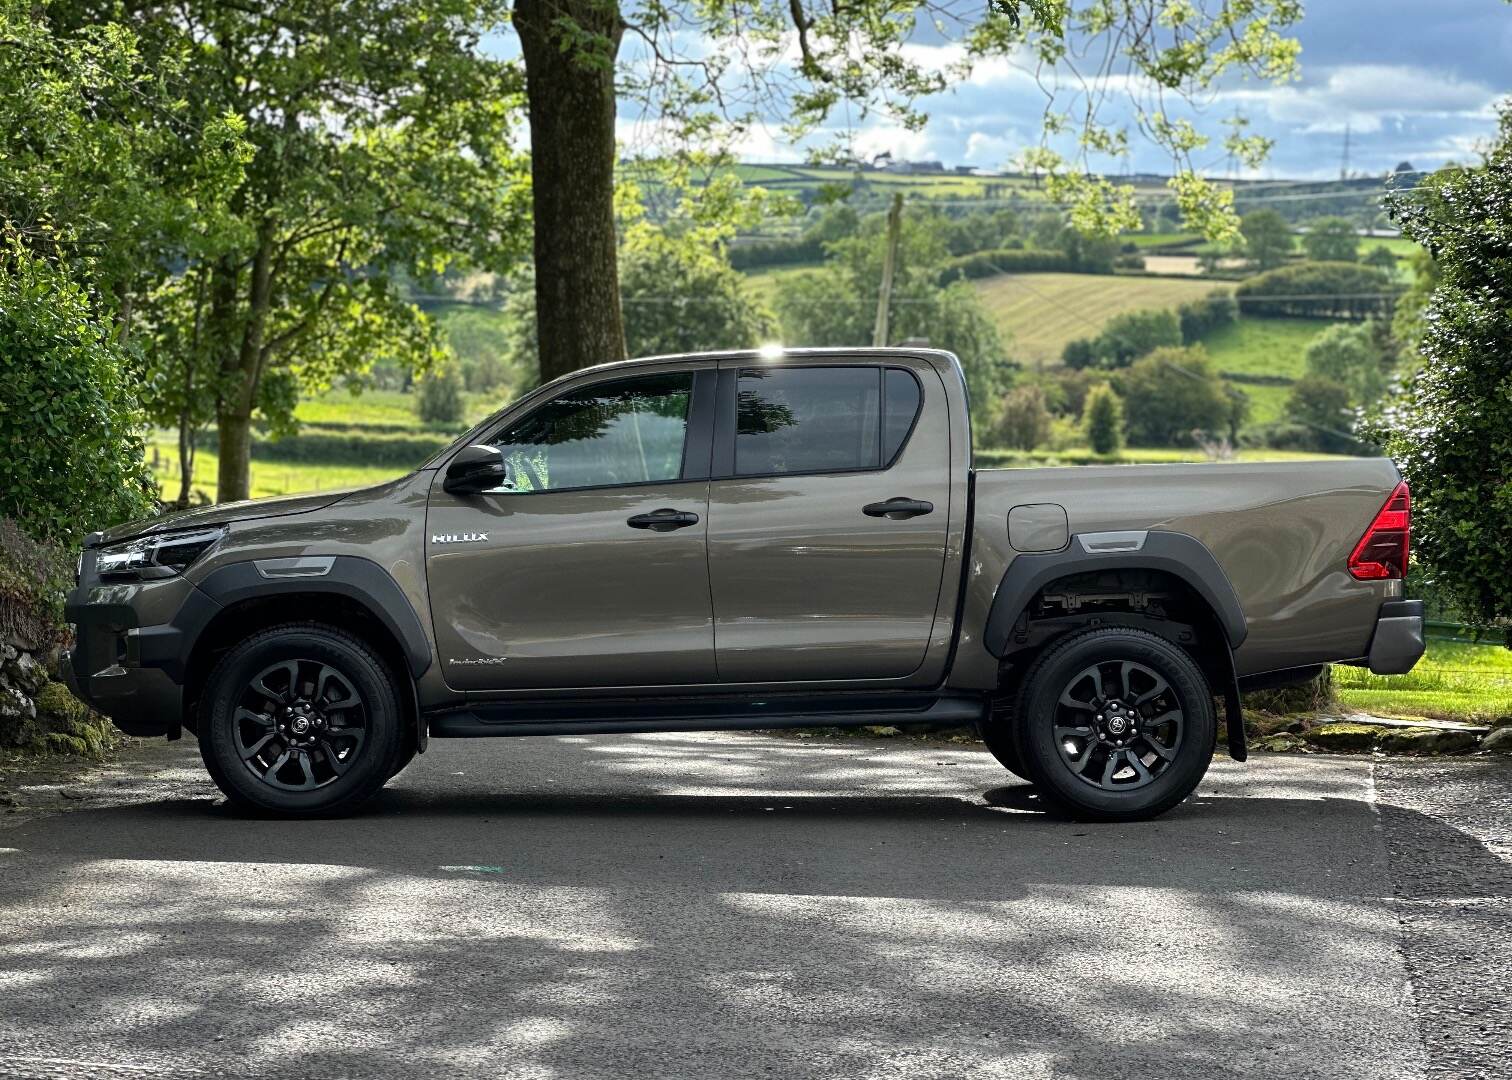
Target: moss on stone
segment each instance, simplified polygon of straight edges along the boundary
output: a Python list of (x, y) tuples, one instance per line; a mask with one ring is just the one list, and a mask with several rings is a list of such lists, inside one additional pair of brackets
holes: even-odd
[(1359, 752), (1371, 750), (1386, 729), (1379, 726), (1354, 722), (1336, 722), (1321, 725), (1304, 733), (1303, 737), (1308, 744), (1320, 749), (1341, 752)]

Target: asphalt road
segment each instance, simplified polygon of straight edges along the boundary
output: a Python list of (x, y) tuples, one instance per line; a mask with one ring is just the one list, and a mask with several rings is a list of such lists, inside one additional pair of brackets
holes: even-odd
[(23, 789), (23, 810), (0, 816), (0, 1075), (24, 1077), (470, 1077), (651, 1078), (808, 1077), (1326, 1078), (1509, 1077), (1512, 1066), (1512, 761), (1373, 762), (1369, 759), (1273, 757), (1216, 766), (1197, 797), (1153, 824), (1096, 827), (1047, 819), (982, 751), (904, 742), (683, 735), (440, 743), (395, 781), (370, 812), (354, 820), (298, 823), (237, 819), (216, 800), (189, 747), (148, 746), (89, 783)]

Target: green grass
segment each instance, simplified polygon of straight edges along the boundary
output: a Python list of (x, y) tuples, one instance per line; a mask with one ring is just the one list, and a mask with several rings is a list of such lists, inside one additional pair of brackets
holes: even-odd
[[(414, 396), (406, 391), (365, 390), (357, 395), (346, 389), (336, 388), (316, 397), (300, 400), (294, 415), (300, 423), (359, 427), (367, 425), (381, 426), (386, 429), (403, 428), (424, 429), (415, 410)], [(504, 405), (507, 399), (503, 394), (465, 394), (464, 425), (475, 423)]]
[(1333, 670), (1340, 703), (1349, 709), (1383, 716), (1414, 717), (1480, 722), (1512, 714), (1512, 651), (1494, 644), (1478, 644), (1438, 637), (1429, 637), (1427, 654), (1408, 675), (1377, 676), (1360, 667), (1335, 666)]
[(750, 295), (769, 307), (774, 305), (779, 287), (784, 280), (805, 272), (820, 268), (821, 263), (816, 262), (755, 269), (746, 273), (747, 282), (750, 288)]
[(1184, 248), (1195, 247), (1203, 240), (1199, 234), (1172, 232), (1165, 233), (1133, 233), (1122, 235), (1117, 239), (1122, 243), (1131, 244), (1141, 250), (1153, 248), (1175, 247)]
[[(256, 498), (305, 492), (333, 490), (377, 484), (405, 474), (407, 470), (401, 468), (334, 465), (318, 463), (253, 462), (251, 466), (251, 497)], [(170, 436), (149, 439), (148, 457), (165, 499), (176, 499), (180, 490), (176, 445)], [(216, 498), (218, 458), (212, 450), (200, 449), (195, 457), (193, 489), (213, 502)], [(208, 440), (213, 447), (213, 436)]]
[(1218, 371), (1230, 376), (1237, 375), (1236, 383), (1251, 400), (1250, 424), (1267, 424), (1285, 419), (1290, 386), (1244, 383), (1244, 375), (1275, 376), (1296, 379), (1305, 373), (1304, 352), (1307, 344), (1328, 325), (1327, 320), (1242, 317), (1235, 322), (1211, 333), (1202, 340)]
[(1225, 286), (1210, 280), (1059, 273), (1002, 274), (974, 282), (989, 315), (1009, 342), (1010, 355), (1031, 367), (1058, 367), (1065, 343), (1077, 338), (1095, 336), (1111, 316), (1136, 309), (1171, 308)]
[(1304, 350), (1313, 338), (1330, 324), (1327, 320), (1315, 319), (1242, 317), (1233, 323), (1218, 329), (1202, 339), (1202, 343), (1219, 371), (1258, 375), (1271, 375), (1298, 378), (1304, 373)]

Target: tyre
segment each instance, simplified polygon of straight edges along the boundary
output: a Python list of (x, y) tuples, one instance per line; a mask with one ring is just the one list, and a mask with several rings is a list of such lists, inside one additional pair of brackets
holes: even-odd
[(405, 742), (404, 721), (393, 674), (361, 639), (319, 623), (277, 625), (238, 644), (223, 656), (207, 680), (198, 728), (201, 755), (213, 780), (231, 802), (244, 808), (288, 817), (331, 816), (349, 812), (378, 792), (401, 763)]
[(1131, 628), (1104, 628), (1084, 632), (1048, 648), (1027, 671), (1014, 708), (1013, 739), (1028, 778), (1051, 804), (1076, 819), (1129, 822), (1154, 817), (1179, 804), (1198, 786), (1213, 756), (1217, 721), (1212, 694), (1203, 672), (1185, 651), (1153, 633)]
[(986, 721), (981, 724), (979, 732), (985, 746), (998, 762), (1011, 774), (1021, 779), (1028, 779), (1015, 737), (1011, 710), (1005, 703), (994, 700), (992, 711)]

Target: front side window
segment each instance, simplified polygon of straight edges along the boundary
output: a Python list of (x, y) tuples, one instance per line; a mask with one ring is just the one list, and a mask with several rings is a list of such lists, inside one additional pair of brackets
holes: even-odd
[(638, 376), (590, 385), (566, 393), (541, 405), (494, 439), (509, 465), (514, 492), (561, 490), (677, 480), (680, 476), (693, 378), (692, 372)]

